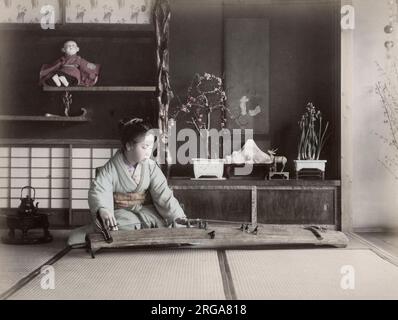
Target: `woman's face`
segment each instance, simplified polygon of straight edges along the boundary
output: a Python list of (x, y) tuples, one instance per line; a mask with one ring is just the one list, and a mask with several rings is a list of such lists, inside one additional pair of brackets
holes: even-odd
[(153, 134), (147, 134), (144, 136), (142, 136), (138, 138), (136, 143), (128, 143), (127, 146), (126, 151), (126, 155), (128, 159), (134, 162), (139, 162), (145, 159), (147, 159), (151, 157), (153, 149), (155, 139)]

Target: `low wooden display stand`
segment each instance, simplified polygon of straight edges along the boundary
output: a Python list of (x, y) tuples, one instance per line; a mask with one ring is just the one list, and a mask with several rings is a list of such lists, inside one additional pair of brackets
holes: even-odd
[(319, 225), (326, 226), (330, 229), (339, 230), (341, 226), (340, 219), (341, 212), (339, 203), (340, 195), (340, 180), (284, 180), (280, 179), (270, 180), (228, 179), (223, 181), (170, 179), (169, 184), (179, 202), (184, 205), (184, 210), (189, 218), (197, 219), (228, 221), (240, 223), (286, 225)]
[(325, 160), (294, 160), (295, 168), (295, 175), (296, 179), (317, 179), (324, 180), (325, 178), (325, 168), (327, 161)]
[(270, 171), (268, 175), (269, 180), (277, 179), (288, 180), (289, 180), (289, 172), (282, 172)]
[[(49, 231), (49, 227), (48, 216), (45, 214), (38, 213), (36, 214), (27, 215), (19, 214), (7, 214), (6, 217), (7, 225), (9, 229), (8, 235), (2, 237), (2, 242), (6, 244), (35, 244), (51, 242), (53, 239)], [(33, 230), (34, 229), (40, 229), (44, 232), (41, 236), (29, 234), (29, 230)], [(16, 235), (15, 230), (21, 230), (20, 235)]]

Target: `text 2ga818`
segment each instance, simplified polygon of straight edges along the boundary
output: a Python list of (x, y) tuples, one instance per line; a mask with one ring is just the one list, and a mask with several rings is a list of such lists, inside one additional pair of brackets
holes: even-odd
[(204, 315), (208, 314), (215, 315), (243, 315), (247, 313), (246, 305), (195, 305), (196, 310), (195, 313), (197, 315)]

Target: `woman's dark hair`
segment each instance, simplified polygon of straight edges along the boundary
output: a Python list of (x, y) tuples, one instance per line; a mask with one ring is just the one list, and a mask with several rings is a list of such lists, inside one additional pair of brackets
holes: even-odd
[(138, 118), (135, 118), (127, 120), (124, 119), (119, 122), (120, 139), (121, 141), (123, 150), (125, 151), (127, 142), (137, 143), (138, 138), (145, 135), (148, 131), (152, 129), (151, 125), (142, 119)]

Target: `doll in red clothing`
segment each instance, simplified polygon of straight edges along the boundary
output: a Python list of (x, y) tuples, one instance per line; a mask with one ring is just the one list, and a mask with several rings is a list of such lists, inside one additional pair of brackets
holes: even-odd
[(64, 86), (66, 87), (71, 85), (76, 86), (94, 86), (98, 80), (100, 66), (97, 64), (91, 63), (77, 55), (79, 48), (75, 41), (66, 41), (62, 49), (65, 55), (50, 65), (43, 65), (40, 72), (40, 85), (58, 86), (56, 87)]

